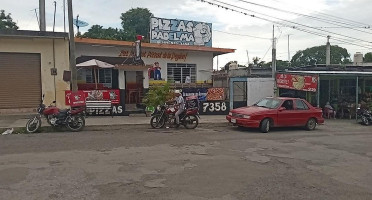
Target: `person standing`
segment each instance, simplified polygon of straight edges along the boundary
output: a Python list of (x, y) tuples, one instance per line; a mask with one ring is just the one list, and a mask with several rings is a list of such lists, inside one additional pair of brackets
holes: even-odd
[(153, 67), (155, 71), (154, 76), (154, 80), (162, 80), (161, 75), (161, 67), (160, 67), (158, 62), (155, 62), (154, 65), (154, 67)]
[(148, 70), (148, 75), (149, 79), (153, 78), (154, 79), (155, 78), (154, 71), (154, 66), (156, 65), (151, 66)]

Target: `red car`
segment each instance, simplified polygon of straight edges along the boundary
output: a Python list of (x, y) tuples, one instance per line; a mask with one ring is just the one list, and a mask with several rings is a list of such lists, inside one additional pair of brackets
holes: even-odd
[(322, 116), (322, 109), (314, 107), (305, 100), (297, 98), (277, 97), (268, 97), (261, 100), (252, 106), (239, 108), (231, 110), (226, 117), (227, 120), (233, 124), (242, 127), (259, 128), (262, 132), (267, 133), (271, 127), (293, 127), (304, 126), (308, 130), (314, 130), (317, 124), (324, 124), (324, 119)]

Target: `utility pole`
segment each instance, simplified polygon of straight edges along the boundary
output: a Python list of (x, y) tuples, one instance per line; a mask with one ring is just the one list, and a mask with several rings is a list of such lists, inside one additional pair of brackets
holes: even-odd
[(40, 31), (46, 31), (46, 25), (45, 10), (45, 0), (39, 0), (39, 8), (40, 24)]
[(73, 17), (72, 0), (68, 0), (68, 14), (69, 30), (69, 34), (70, 52), (70, 62), (71, 80), (71, 84), (72, 90), (73, 92), (77, 91), (77, 73), (76, 66), (75, 51), (74, 32), (73, 21)]
[(330, 64), (330, 53), (331, 49), (329, 40), (330, 38), (330, 36), (327, 36), (326, 52), (326, 66), (329, 66)]
[(289, 43), (290, 34), (288, 34), (288, 66), (289, 68), (291, 64), (290, 55), (290, 41)]
[(53, 2), (54, 6), (54, 11), (53, 24), (53, 32), (55, 32), (55, 28), (56, 14), (56, 1)]
[[(52, 41), (53, 51), (53, 70), (56, 70), (55, 53), (55, 40), (53, 37)], [(56, 1), (53, 2), (54, 6), (54, 10), (53, 27), (53, 33), (55, 32), (55, 28), (56, 12)], [(56, 88), (56, 75), (53, 75), (54, 83), (54, 98), (55, 102), (57, 99), (56, 94), (57, 96), (56, 91), (57, 93)]]
[(278, 91), (277, 93), (276, 77), (275, 74), (276, 76), (276, 42), (275, 33), (274, 35), (275, 28), (273, 24), (273, 36), (272, 53), (272, 76), (274, 83), (274, 89), (273, 87), (274, 92), (273, 96), (277, 96)]
[(79, 35), (79, 15), (77, 15), (76, 22), (77, 32), (78, 37)]
[(66, 3), (65, 0), (63, 0), (63, 14), (64, 18), (63, 16), (64, 20), (64, 32), (66, 32), (66, 21), (65, 18), (66, 20), (65, 13), (66, 13), (65, 8)]
[(275, 28), (273, 24), (273, 37), (272, 52), (272, 76), (275, 80), (276, 64), (276, 39), (274, 34), (274, 30)]
[(219, 69), (218, 65), (219, 67), (219, 62), (218, 55), (216, 61), (217, 59), (217, 70), (216, 71), (220, 70)]
[(248, 50), (246, 50), (248, 62), (247, 63), (247, 67), (249, 67), (249, 62), (250, 62), (249, 58), (249, 54)]

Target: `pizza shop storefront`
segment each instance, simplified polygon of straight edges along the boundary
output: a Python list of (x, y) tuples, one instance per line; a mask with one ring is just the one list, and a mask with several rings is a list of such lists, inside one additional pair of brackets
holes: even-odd
[[(159, 85), (169, 83), (175, 88), (182, 87), (185, 94), (200, 93), (196, 88), (207, 88), (212, 86), (213, 56), (234, 52), (234, 49), (226, 49), (201, 46), (193, 46), (162, 44), (142, 43), (141, 53), (142, 63), (135, 62), (133, 52), (133, 42), (80, 38), (76, 38), (76, 56), (78, 64), (94, 59), (102, 61), (109, 64), (114, 67), (106, 68), (99, 68), (94, 71), (90, 69), (82, 69), (78, 71), (78, 89), (83, 90), (91, 97), (102, 97), (112, 101), (115, 115), (126, 115), (137, 112), (144, 112), (144, 108), (141, 101), (151, 85)], [(99, 111), (93, 114), (107, 114), (110, 112), (104, 111)]]
[(372, 72), (350, 71), (289, 71), (284, 73), (280, 72), (276, 73), (276, 83), (278, 90), (278, 95), (281, 96), (305, 98), (305, 99), (314, 106), (324, 108), (327, 102), (336, 110), (337, 116), (339, 118), (347, 118), (351, 119), (356, 117), (356, 112), (358, 107), (365, 107), (371, 109), (372, 107)]

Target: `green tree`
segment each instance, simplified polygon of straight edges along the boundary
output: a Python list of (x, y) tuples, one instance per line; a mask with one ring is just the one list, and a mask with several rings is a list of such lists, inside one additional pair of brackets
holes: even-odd
[(168, 82), (167, 84), (160, 86), (155, 86), (150, 88), (148, 92), (145, 96), (143, 100), (143, 103), (148, 107), (156, 107), (157, 105), (161, 105), (170, 100), (174, 97), (174, 93), (170, 88), (170, 86)]
[(260, 58), (256, 57), (253, 57), (253, 63), (254, 65), (258, 65)]
[(363, 62), (372, 62), (372, 52), (367, 53), (365, 54)]
[(128, 11), (124, 13), (122, 13), (120, 19), (122, 20), (121, 25), (122, 23), (123, 30), (127, 40), (134, 41), (136, 35), (141, 35), (145, 36), (145, 41), (149, 41), (149, 37), (150, 37), (149, 33), (150, 27), (150, 18), (153, 14), (146, 8), (133, 8)]
[(251, 64), (248, 66), (253, 67), (265, 67), (268, 65), (265, 63), (266, 62), (262, 60), (263, 61), (259, 61), (262, 59), (261, 58), (255, 57), (253, 57), (253, 65)]
[[(279, 70), (283, 70), (288, 68), (288, 61), (278, 60), (276, 62), (276, 69)], [(268, 68), (272, 66), (272, 62), (267, 62), (269, 63), (265, 63), (263, 67), (267, 67)]]
[[(326, 45), (321, 45), (323, 46), (317, 46), (298, 51), (292, 58), (291, 61), (291, 66), (305, 66), (319, 64), (326, 64)], [(331, 64), (346, 64), (351, 63), (350, 55), (347, 50), (347, 49), (340, 47), (336, 45), (337, 46), (331, 46)]]
[(17, 26), (15, 22), (13, 22), (13, 20), (10, 13), (9, 13), (6, 15), (4, 10), (0, 10), (0, 30), (18, 30), (19, 27)]
[(112, 28), (110, 27), (106, 29), (101, 26), (102, 25), (93, 25), (90, 29), (82, 35), (82, 37), (99, 39), (118, 40), (125, 40), (126, 37), (125, 36), (122, 30), (116, 28)]

